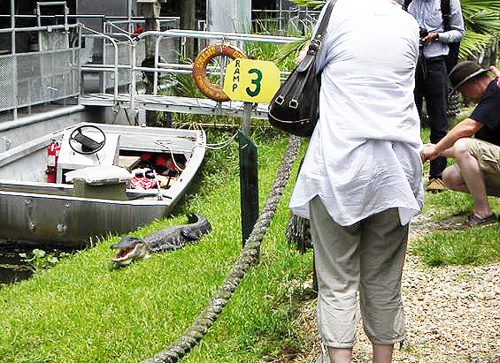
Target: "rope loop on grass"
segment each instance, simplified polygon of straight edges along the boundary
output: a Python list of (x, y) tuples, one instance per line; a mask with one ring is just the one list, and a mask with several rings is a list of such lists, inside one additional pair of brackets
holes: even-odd
[(168, 348), (142, 363), (176, 363), (185, 356), (202, 338), (206, 334), (234, 293), (250, 267), (258, 263), (261, 243), (273, 218), (286, 186), (289, 181), (292, 167), (298, 153), (300, 138), (296, 136), (291, 136), (272, 187), (266, 201), (264, 209), (259, 216), (253, 229), (242, 250), (238, 259), (231, 269), (223, 284), (214, 295), (208, 305), (198, 316), (187, 330), (176, 340)]

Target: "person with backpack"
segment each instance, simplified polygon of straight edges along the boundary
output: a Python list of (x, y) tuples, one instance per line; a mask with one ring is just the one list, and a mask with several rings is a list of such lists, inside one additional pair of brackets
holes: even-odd
[[(420, 48), (421, 52), (416, 74), (414, 95), (419, 113), (422, 119), (423, 98), (425, 102), (430, 126), (430, 142), (436, 144), (447, 134), (448, 128), (447, 112), (448, 74), (457, 62), (458, 58), (458, 46), (465, 33), (461, 8), (459, 0), (403, 0), (403, 6), (418, 22), (420, 29)], [(447, 189), (442, 180), (442, 173), (447, 165), (447, 158), (439, 157), (431, 161), (430, 166), (429, 179), (426, 186), (426, 191), (437, 192)]]

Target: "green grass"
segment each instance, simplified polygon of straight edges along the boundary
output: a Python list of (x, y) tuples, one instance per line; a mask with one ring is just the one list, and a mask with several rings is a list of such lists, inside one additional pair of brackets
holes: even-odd
[(480, 265), (495, 262), (500, 260), (500, 227), (497, 223), (497, 225), (480, 228), (471, 228), (466, 230), (456, 231), (444, 231), (434, 232), (417, 242), (410, 247), (410, 251), (421, 257), (424, 263), (430, 266), (455, 265)]
[[(423, 213), (431, 215), (432, 219), (439, 222), (448, 219), (453, 216), (470, 214), (474, 205), (473, 200), (469, 194), (449, 190), (444, 192), (435, 194), (429, 193), (425, 193), (425, 199)], [(500, 198), (493, 197), (489, 197), (488, 200), (494, 212), (500, 213)], [(422, 138), (425, 143), (429, 142), (429, 137), (430, 133), (428, 128), (422, 129)], [(424, 173), (427, 178), (429, 171), (429, 164), (428, 162), (424, 164)], [(452, 165), (455, 161), (452, 159), (448, 159), (448, 165)]]
[[(185, 223), (185, 214), (189, 212), (203, 213), (213, 225), (213, 231), (198, 244), (173, 252), (162, 253), (123, 269), (111, 271), (107, 266), (112, 254), (108, 247), (119, 238), (111, 237), (62, 261), (53, 268), (39, 272), (32, 279), (0, 289), (0, 362), (137, 362), (150, 357), (165, 348), (184, 331), (207, 304), (213, 294), (222, 283), (233, 262), (237, 259), (241, 248), (239, 209), (239, 182), (234, 143), (230, 150), (210, 151), (201, 176), (202, 183), (185, 202), (176, 215), (167, 220), (159, 221), (134, 234), (141, 236), (168, 224)], [(286, 204), (290, 194), (291, 184), (264, 240), (260, 264), (251, 269), (231, 301), (205, 338), (184, 361), (191, 362), (255, 362), (264, 356), (274, 356), (284, 349), (290, 351), (302, 345), (293, 323), (294, 313), (300, 302), (301, 285), (311, 274), (311, 254), (301, 255), (289, 249), (283, 235), (289, 214)], [(256, 135), (259, 152), (259, 185), (261, 208), (269, 191), (286, 144), (286, 139)]]
[[(480, 265), (500, 261), (500, 223), (495, 225), (479, 228), (470, 228), (452, 231), (448, 230), (436, 230), (430, 229), (425, 237), (415, 242), (410, 245), (410, 252), (420, 257), (423, 262), (429, 266), (452, 265)], [(457, 217), (465, 219), (466, 215), (471, 214), (474, 204), (470, 194), (448, 191), (436, 194), (426, 193), (423, 213), (429, 215), (434, 222), (441, 223), (453, 217)], [(500, 214), (500, 198), (489, 197), (489, 201), (494, 213)]]

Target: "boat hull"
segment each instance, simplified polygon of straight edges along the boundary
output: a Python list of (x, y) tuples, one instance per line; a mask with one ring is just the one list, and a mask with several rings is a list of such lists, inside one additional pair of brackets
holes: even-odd
[(92, 237), (104, 236), (129, 232), (155, 220), (164, 217), (170, 212), (171, 204), (161, 203), (132, 203), (108, 200), (89, 200), (80, 198), (0, 192), (0, 217), (2, 221), (0, 225), (0, 243), (12, 245), (12, 244), (45, 245), (69, 247), (79, 247), (88, 243)]

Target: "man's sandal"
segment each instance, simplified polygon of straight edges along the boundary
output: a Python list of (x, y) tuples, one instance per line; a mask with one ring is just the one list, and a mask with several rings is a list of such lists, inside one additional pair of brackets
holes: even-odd
[(494, 213), (487, 217), (484, 218), (480, 218), (473, 213), (466, 217), (465, 223), (467, 226), (472, 227), (485, 226), (494, 224), (498, 221), (497, 217)]

